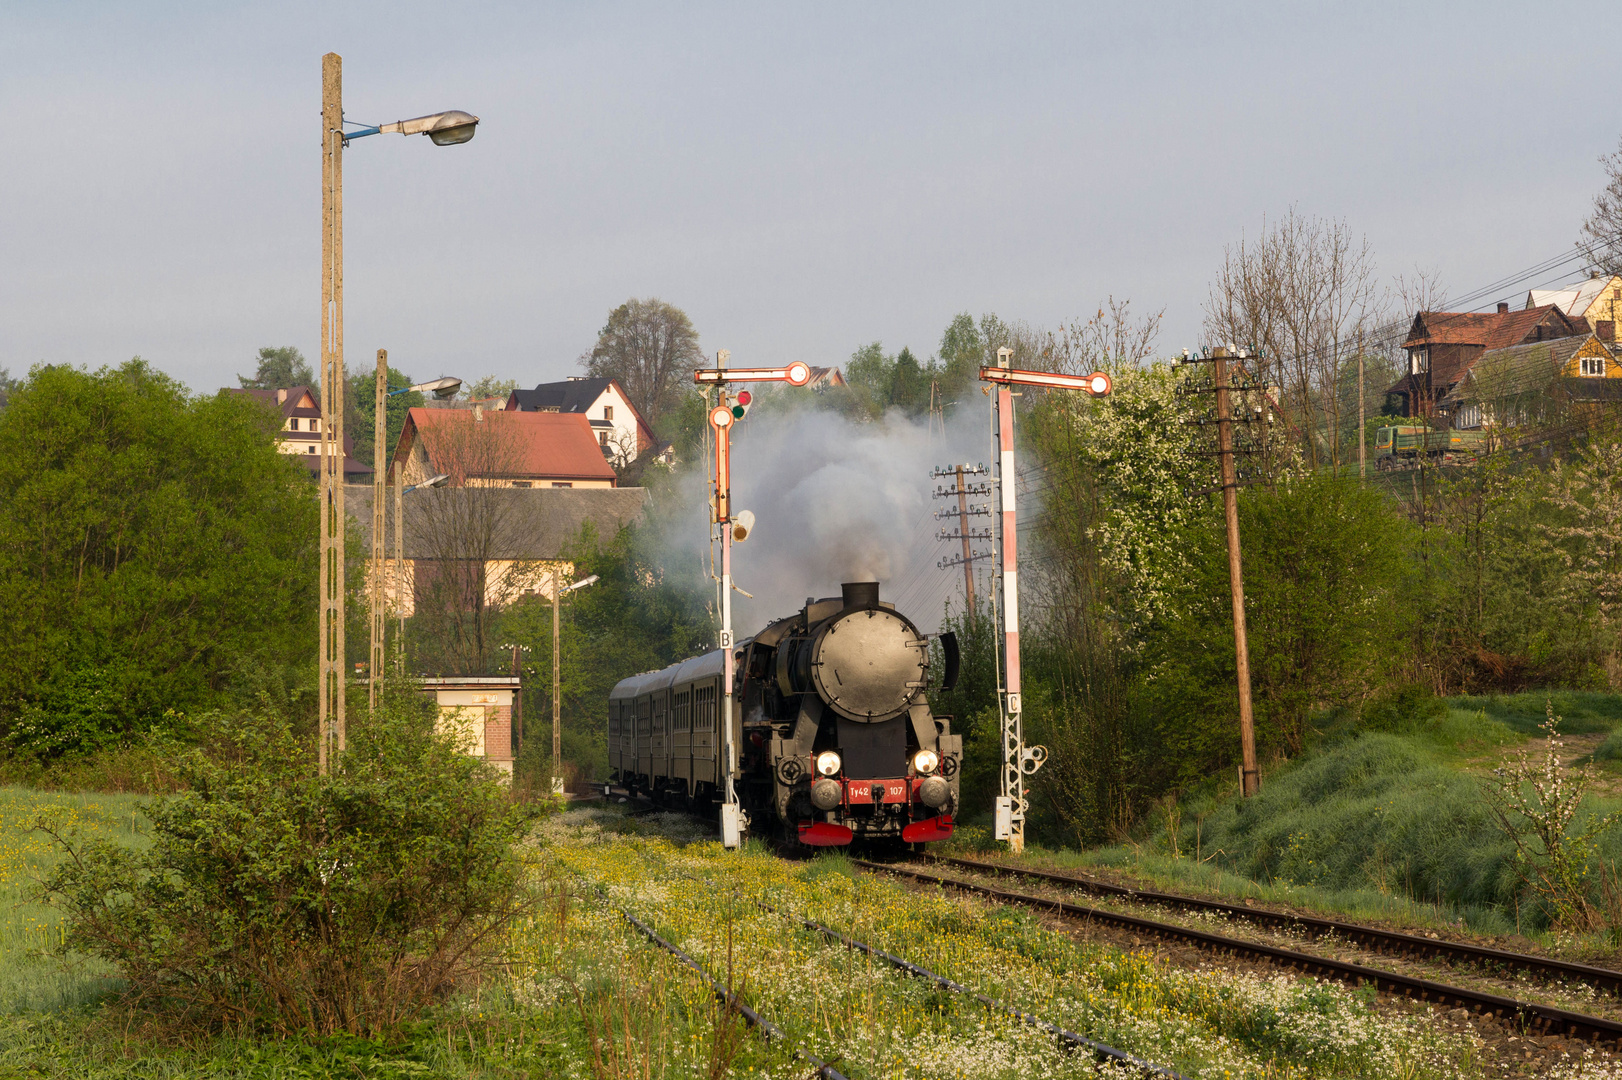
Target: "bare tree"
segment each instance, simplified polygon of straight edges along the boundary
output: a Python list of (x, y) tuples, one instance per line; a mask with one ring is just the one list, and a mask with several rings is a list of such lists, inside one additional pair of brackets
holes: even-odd
[(1345, 348), (1355, 345), (1358, 329), (1368, 329), (1383, 301), (1376, 278), (1372, 251), (1365, 237), (1354, 237), (1346, 222), (1302, 216), (1292, 207), (1282, 219), (1270, 226), (1264, 222), (1260, 239), (1228, 248), (1206, 305), (1205, 329), (1212, 342), (1259, 348), (1269, 369), (1283, 387), (1306, 436), (1304, 451), (1314, 467), (1325, 457), (1338, 466), (1341, 461), (1340, 395), (1336, 391)]
[(1595, 196), (1592, 210), (1583, 223), (1578, 248), (1584, 252), (1590, 269), (1608, 275), (1622, 272), (1622, 141), (1616, 151), (1598, 158), (1605, 169), (1607, 180), (1606, 186)]
[(525, 495), (502, 479), (521, 472), (522, 447), (508, 418), (519, 414), (479, 410), (445, 410), (427, 439), (419, 437), (422, 458), (415, 451), (407, 472), (407, 482), (419, 482), (429, 470), (451, 476), (450, 487), (413, 494), (407, 520), (421, 554), (415, 563), (415, 617), (418, 656), (431, 665), (456, 674), (486, 674), (493, 671), (493, 624), (498, 610), (537, 588), (547, 571), (546, 563), (524, 558)]
[(690, 382), (692, 369), (704, 366), (697, 333), (687, 315), (677, 307), (657, 299), (631, 299), (611, 312), (594, 348), (579, 360), (592, 377), (615, 378), (649, 425), (654, 425), (662, 414), (674, 407), (676, 398)]

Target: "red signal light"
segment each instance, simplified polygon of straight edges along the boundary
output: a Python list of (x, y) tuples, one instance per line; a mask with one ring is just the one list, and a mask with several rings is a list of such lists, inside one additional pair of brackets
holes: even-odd
[(752, 393), (746, 389), (738, 392), (736, 399), (737, 404), (747, 407), (752, 403)]

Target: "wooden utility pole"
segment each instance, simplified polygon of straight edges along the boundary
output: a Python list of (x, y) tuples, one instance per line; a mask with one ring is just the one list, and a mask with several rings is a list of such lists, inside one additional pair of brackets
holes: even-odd
[(396, 660), (401, 678), (405, 673), (405, 628), (404, 591), (405, 587), (403, 545), (403, 480), (404, 464), (390, 463), (393, 474), (394, 529), (394, 562), (393, 566), (394, 598), (397, 617)]
[(559, 571), (555, 563), (552, 572), (552, 634), (553, 646), (552, 669), (552, 752), (554, 785), (561, 776), (561, 707), (560, 684), (560, 601), (562, 589)]
[(520, 680), (520, 684), (514, 690), (511, 709), (511, 727), (513, 747), (513, 754), (515, 761), (521, 752), (523, 735), (522, 722), (522, 683), (521, 654), (522, 646), (513, 644), (512, 673), (513, 677)]
[(1359, 326), (1358, 335), (1358, 390), (1359, 424), (1358, 446), (1359, 452), (1359, 470), (1360, 478), (1366, 477), (1366, 421), (1364, 385), (1365, 364), (1363, 346), (1363, 330)]
[(344, 446), (342, 432), (344, 378), (342, 270), (342, 150), (341, 57), (332, 52), (323, 57), (322, 163), (323, 201), (322, 229), (321, 444), (321, 531), (319, 576), (318, 769), (325, 775), (345, 748), (345, 580), (344, 543), (346, 528), (343, 491)]
[(962, 550), (965, 585), (966, 609), (971, 625), (975, 618), (975, 599), (971, 549), (969, 531), (967, 497), (965, 486), (963, 465), (956, 468), (957, 493)]
[(387, 351), (379, 348), (377, 355), (375, 410), (373, 510), (370, 593), (369, 706), (374, 710), (378, 707), (385, 665), (386, 605), (383, 579), (386, 567), (386, 473), (384, 465), (386, 450)]
[(1234, 460), (1228, 350), (1222, 346), (1213, 350), (1219, 458), (1223, 498), (1235, 641), (1242, 761), (1242, 794), (1248, 798), (1259, 790), (1259, 772), (1256, 758), (1242, 573), (1242, 563), (1237, 505), (1237, 478)]

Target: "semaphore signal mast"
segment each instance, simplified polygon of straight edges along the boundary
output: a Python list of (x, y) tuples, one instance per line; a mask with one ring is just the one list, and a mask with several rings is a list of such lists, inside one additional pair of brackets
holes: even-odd
[(719, 387), (719, 402), (710, 410), (709, 421), (715, 436), (715, 450), (712, 465), (712, 527), (719, 530), (722, 556), (721, 591), (722, 626), (719, 643), (723, 653), (722, 748), (724, 778), (721, 811), (721, 829), (724, 848), (739, 848), (747, 823), (738, 801), (735, 785), (738, 773), (738, 738), (734, 732), (734, 663), (731, 600), (732, 589), (731, 550), (733, 542), (745, 540), (753, 525), (753, 514), (747, 511), (733, 515), (730, 500), (730, 428), (747, 414), (753, 397), (748, 390), (739, 391), (735, 399), (728, 397), (728, 382), (781, 382), (801, 388), (810, 382), (810, 367), (801, 361), (777, 368), (728, 368), (729, 352), (721, 349), (716, 355), (716, 368), (694, 370), (694, 383)]
[(1083, 391), (1094, 397), (1107, 396), (1113, 386), (1109, 374), (1099, 371), (1081, 377), (1011, 368), (1012, 349), (998, 348), (996, 366), (980, 368), (980, 380), (998, 385), (993, 400), (992, 426), (998, 449), (995, 482), (1001, 496), (996, 548), (1001, 569), (1000, 597), (994, 581), (993, 608), (1001, 622), (1003, 686), (999, 686), (1002, 759), (993, 837), (1008, 842), (1010, 853), (1019, 855), (1023, 851), (1024, 825), (1029, 806), (1024, 790), (1025, 777), (1035, 774), (1047, 757), (1045, 746), (1025, 747), (1023, 739), (1018, 606), (1016, 492), (1013, 395), (1010, 387), (1017, 385)]

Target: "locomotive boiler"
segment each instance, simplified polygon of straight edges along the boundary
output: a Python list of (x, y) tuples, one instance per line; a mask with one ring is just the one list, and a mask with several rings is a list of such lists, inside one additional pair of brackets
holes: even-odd
[[(801, 610), (735, 645), (734, 715), (722, 718), (723, 652), (717, 650), (618, 682), (608, 698), (608, 730), (611, 782), (666, 806), (707, 814), (718, 806), (723, 788), (721, 723), (730, 723), (739, 757), (734, 786), (752, 829), (775, 828), (789, 841), (812, 846), (848, 845), (855, 841), (920, 844), (950, 837), (958, 807), (962, 740), (950, 731), (951, 717), (932, 714), (927, 698), (931, 651), (929, 636), (880, 596), (877, 582), (844, 583), (840, 598), (809, 599)], [(957, 642), (941, 634), (942, 689), (951, 689), (958, 669)]]

